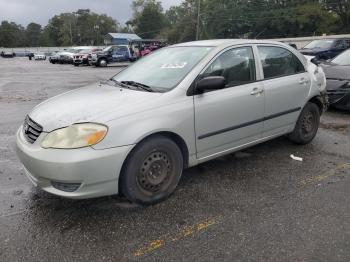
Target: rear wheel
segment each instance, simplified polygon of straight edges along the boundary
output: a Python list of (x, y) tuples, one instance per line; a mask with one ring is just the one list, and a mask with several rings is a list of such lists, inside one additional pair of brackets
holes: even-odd
[(316, 104), (308, 102), (305, 106), (300, 115), (296, 124), (294, 131), (290, 134), (289, 135), (289, 139), (295, 143), (304, 145), (309, 143), (313, 140), (317, 133), (320, 121), (320, 112), (318, 107)]
[(183, 157), (181, 151), (175, 142), (163, 136), (155, 136), (145, 140), (135, 147), (128, 157), (123, 167), (120, 179), (120, 190), (123, 195), (131, 201), (146, 205), (154, 204), (163, 200), (173, 193), (180, 179), (183, 168)]

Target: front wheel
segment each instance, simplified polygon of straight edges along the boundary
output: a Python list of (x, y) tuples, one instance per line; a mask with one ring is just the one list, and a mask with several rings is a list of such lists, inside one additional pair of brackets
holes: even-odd
[(183, 168), (183, 157), (181, 151), (175, 142), (163, 136), (155, 136), (145, 140), (136, 146), (130, 154), (124, 164), (119, 183), (119, 187), (122, 194), (130, 201), (146, 205), (154, 204), (165, 199), (173, 193), (180, 179)]
[(107, 67), (107, 60), (105, 59), (100, 59), (98, 62), (98, 66), (101, 67)]
[(289, 133), (289, 138), (293, 143), (304, 145), (309, 143), (313, 140), (317, 133), (320, 121), (320, 111), (317, 105), (313, 103), (308, 102), (303, 109), (299, 117), (294, 130), (290, 135)]

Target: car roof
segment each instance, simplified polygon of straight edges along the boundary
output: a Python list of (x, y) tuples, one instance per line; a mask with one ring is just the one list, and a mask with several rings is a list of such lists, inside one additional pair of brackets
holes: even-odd
[(279, 41), (266, 40), (246, 39), (214, 39), (212, 40), (205, 40), (189, 42), (182, 43), (171, 46), (169, 47), (188, 47), (195, 46), (212, 47), (220, 49), (224, 49), (235, 45), (241, 45), (258, 44), (275, 45), (286, 48), (297, 56), (298, 56), (301, 61), (303, 61), (305, 67), (307, 63), (307, 59), (300, 53), (294, 48), (287, 44)]
[(280, 42), (278, 41), (264, 40), (246, 39), (215, 39), (211, 40), (205, 40), (188, 42), (177, 44), (173, 46), (207, 46), (218, 47), (234, 45), (247, 44), (275, 44), (284, 45)]
[[(110, 46), (117, 47), (128, 47), (128, 45), (110, 45)], [(108, 47), (109, 47), (109, 46), (108, 46)]]

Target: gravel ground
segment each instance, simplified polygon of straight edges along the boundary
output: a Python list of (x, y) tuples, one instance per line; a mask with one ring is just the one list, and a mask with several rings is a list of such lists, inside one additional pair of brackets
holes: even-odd
[[(29, 61), (23, 58), (0, 59), (0, 261), (203, 261), (350, 261), (350, 113), (329, 110), (322, 118), (320, 131), (314, 141), (306, 146), (296, 146), (284, 138), (279, 138), (244, 151), (226, 156), (185, 171), (178, 189), (168, 200), (154, 206), (142, 207), (131, 204), (117, 197), (109, 197), (87, 200), (68, 200), (51, 195), (33, 187), (27, 178), (15, 154), (14, 143), (16, 131), (31, 108), (40, 102), (57, 94), (108, 78), (121, 69), (113, 67), (103, 69), (86, 67), (75, 68), (69, 65), (52, 65), (44, 61)], [(290, 159), (290, 153), (305, 158), (302, 163)]]

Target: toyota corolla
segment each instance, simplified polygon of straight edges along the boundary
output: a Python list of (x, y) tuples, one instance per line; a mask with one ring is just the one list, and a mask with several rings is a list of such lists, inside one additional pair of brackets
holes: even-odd
[(232, 152), (284, 135), (297, 144), (306, 144), (312, 141), (318, 130), (320, 116), (325, 109), (324, 100), (325, 78), (322, 69), (309, 63), (298, 51), (282, 43), (271, 41), (245, 40), (209, 40), (179, 44), (162, 49), (140, 60), (108, 80), (56, 96), (36, 106), (28, 115), (17, 133), (17, 151), (29, 179), (36, 185), (50, 193), (69, 198), (88, 198), (121, 193), (131, 201), (143, 204), (153, 204), (166, 198), (175, 190), (184, 169)]

